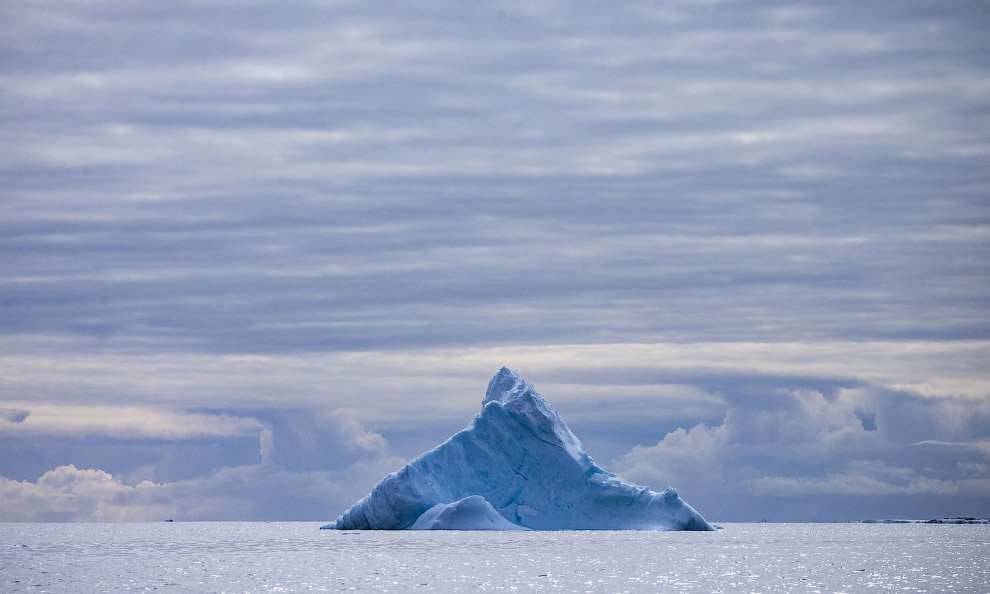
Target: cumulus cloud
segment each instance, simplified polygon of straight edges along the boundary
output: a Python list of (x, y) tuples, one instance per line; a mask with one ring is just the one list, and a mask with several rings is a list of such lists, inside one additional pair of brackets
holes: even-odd
[(269, 428), (262, 432), (261, 452), (263, 460), (279, 467), (294, 471), (334, 470), (351, 465), (357, 460), (384, 456), (388, 451), (388, 443), (380, 433), (368, 430), (362, 422), (347, 412), (303, 409), (259, 410), (257, 414)]
[(0, 521), (96, 521), (101, 522), (181, 520), (330, 520), (369, 490), (382, 475), (401, 466), (402, 459), (387, 458), (367, 460), (338, 472), (323, 471), (293, 472), (261, 465), (221, 468), (202, 478), (166, 483), (143, 481), (135, 485), (128, 485), (105, 471), (94, 469), (78, 469), (72, 465), (61, 466), (47, 472), (35, 481), (17, 481), (0, 477)]
[(72, 465), (58, 467), (45, 473), (34, 482), (26, 481), (16, 481), (0, 477), (0, 492), (3, 502), (0, 506), (0, 518), (4, 521), (141, 521), (166, 517), (173, 509), (147, 501), (156, 487), (153, 483), (143, 482), (135, 486), (127, 486), (104, 471), (92, 469), (78, 469)]
[[(300, 454), (291, 441), (279, 442), (280, 433), (286, 430), (285, 424), (258, 432), (260, 462), (253, 464), (213, 468), (201, 476), (168, 481), (139, 478), (132, 483), (101, 469), (79, 468), (72, 464), (62, 465), (45, 472), (35, 480), (15, 480), (0, 476), (0, 521), (150, 521), (168, 519), (195, 520), (329, 520), (359, 498), (383, 476), (401, 466), (405, 461), (386, 452), (384, 438), (366, 430), (357, 422), (344, 419), (340, 424), (340, 444), (352, 444), (346, 455), (331, 451), (330, 455), (340, 458), (334, 469), (326, 468), (311, 459), (304, 469), (291, 468)], [(155, 465), (132, 471), (132, 477), (155, 474)], [(280, 457), (278, 447), (290, 447), (293, 456), (285, 466), (286, 456)]]
[[(848, 508), (848, 501), (833, 499), (838, 496), (928, 496), (928, 500), (954, 496), (980, 498), (988, 494), (987, 452), (973, 446), (965, 461), (943, 446), (921, 451), (920, 447), (945, 444), (938, 439), (916, 441), (919, 435), (963, 440), (968, 446), (985, 442), (990, 410), (985, 400), (961, 398), (927, 399), (914, 394), (892, 392), (874, 388), (838, 389), (826, 393), (806, 389), (779, 391), (758, 399), (727, 397), (729, 409), (721, 424), (677, 429), (666, 434), (655, 446), (636, 446), (613, 463), (619, 473), (660, 488), (674, 484), (692, 500), (711, 507), (710, 514), (744, 519), (759, 515), (779, 518), (781, 498), (788, 500), (788, 513), (822, 519), (856, 519), (860, 509)], [(802, 497), (817, 496), (801, 504)]]

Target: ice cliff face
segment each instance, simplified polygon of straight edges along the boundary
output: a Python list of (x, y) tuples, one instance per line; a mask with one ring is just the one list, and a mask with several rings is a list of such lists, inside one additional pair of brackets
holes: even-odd
[[(427, 511), (437, 515), (451, 504), (471, 497), (468, 507), (475, 510), (482, 502), (471, 496), (481, 496), (505, 521), (536, 530), (581, 529), (629, 529), (708, 530), (714, 529), (671, 488), (659, 493), (626, 481), (602, 469), (582, 450), (581, 444), (557, 412), (519, 375), (503, 367), (489, 383), (482, 410), (466, 428), (385, 478), (366, 496), (327, 527), (341, 529), (408, 529)], [(457, 515), (448, 513), (444, 522), (430, 524), (457, 530)], [(477, 519), (478, 513), (466, 515)]]

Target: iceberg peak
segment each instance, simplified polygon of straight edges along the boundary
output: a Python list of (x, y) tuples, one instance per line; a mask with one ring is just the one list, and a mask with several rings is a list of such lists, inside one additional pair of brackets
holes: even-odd
[(581, 442), (569, 429), (563, 419), (543, 398), (535, 389), (532, 384), (515, 372), (503, 366), (490, 382), (483, 403), (483, 411), (494, 403), (502, 407), (525, 426), (534, 436), (551, 444), (563, 447), (573, 458), (581, 460), (588, 458), (587, 454), (583, 452)]
[(505, 405), (511, 400), (526, 394), (528, 392), (535, 392), (534, 387), (528, 381), (521, 377), (518, 373), (503, 366), (489, 382), (485, 397), (482, 403), (482, 408), (493, 400)]
[[(539, 530), (576, 529), (629, 529), (708, 530), (714, 529), (671, 488), (659, 493), (633, 484), (602, 469), (586, 452), (556, 410), (522, 376), (504, 367), (490, 380), (482, 409), (467, 427), (380, 481), (368, 495), (342, 514), (327, 528), (354, 529), (463, 528), (509, 529), (515, 526)], [(502, 524), (492, 513), (507, 521)]]

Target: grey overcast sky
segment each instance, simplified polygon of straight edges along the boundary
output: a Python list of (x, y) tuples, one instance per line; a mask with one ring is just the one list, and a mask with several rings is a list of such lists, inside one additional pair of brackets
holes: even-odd
[(464, 426), (479, 408), (488, 379), (503, 365), (520, 371), (555, 405), (598, 462), (628, 479), (660, 489), (672, 485), (709, 520), (844, 520), (877, 517), (990, 516), (990, 6), (989, 2), (440, 2), (48, 1), (4, 0), (0, 16), (0, 520), (332, 519), (386, 474)]

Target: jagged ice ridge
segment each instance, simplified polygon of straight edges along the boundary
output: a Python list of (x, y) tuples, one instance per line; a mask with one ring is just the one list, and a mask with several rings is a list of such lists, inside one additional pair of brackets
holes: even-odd
[[(490, 381), (480, 414), (463, 430), (380, 481), (371, 492), (324, 528), (347, 529), (511, 529), (515, 526), (538, 530), (588, 529), (710, 530), (714, 529), (670, 487), (660, 493), (633, 484), (600, 468), (586, 452), (561, 417), (524, 378), (504, 367)], [(490, 514), (489, 509), (505, 520), (504, 524)]]

